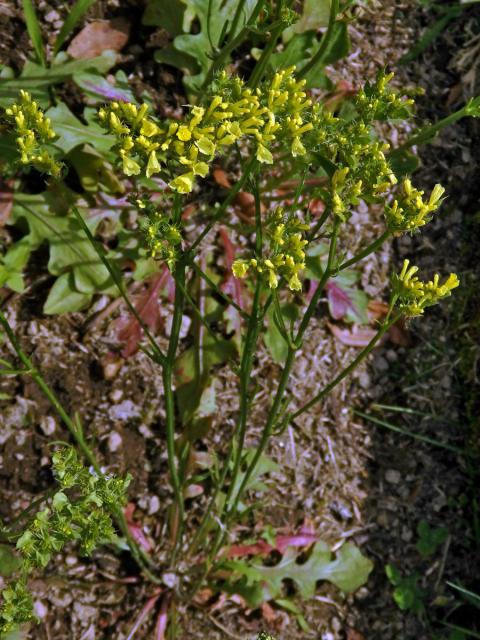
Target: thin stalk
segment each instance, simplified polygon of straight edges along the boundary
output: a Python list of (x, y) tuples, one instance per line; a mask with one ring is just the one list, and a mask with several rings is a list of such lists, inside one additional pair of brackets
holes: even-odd
[(242, 309), (229, 295), (222, 291), (208, 275), (194, 262), (192, 262), (191, 265), (196, 272), (215, 292), (218, 295), (226, 302), (235, 308), (244, 319), (249, 320), (249, 314)]
[(368, 356), (379, 341), (393, 324), (402, 316), (398, 313), (393, 319), (385, 320), (380, 327), (377, 333), (368, 344), (347, 367), (317, 394), (309, 401), (301, 407), (290, 416), (291, 421), (298, 417), (331, 392), (333, 388), (341, 382)]
[[(220, 476), (216, 489), (210, 499), (209, 503), (187, 553), (188, 557), (196, 550), (209, 523), (210, 515), (215, 504), (219, 493), (225, 482), (231, 464), (233, 459), (232, 480), (227, 494), (226, 503), (230, 499), (241, 462), (246, 431), (249, 406), (250, 401), (248, 389), (250, 384), (250, 377), (257, 339), (264, 317), (269, 305), (265, 304), (262, 314), (260, 310), (261, 279), (260, 276), (257, 280), (251, 313), (249, 315), (246, 336), (240, 364), (240, 398), (239, 417), (231, 443)], [(257, 176), (254, 189), (255, 201), (256, 243), (256, 255), (260, 258), (263, 250), (262, 243), (262, 232), (261, 207), (258, 176)], [(204, 580), (203, 575), (194, 588), (194, 594)]]
[[(205, 577), (208, 573), (210, 565), (212, 561), (222, 544), (225, 536), (224, 532), (226, 525), (236, 510), (243, 493), (265, 449), (276, 423), (278, 413), (282, 406), (285, 392), (295, 357), (296, 349), (289, 345), (286, 358), (273, 403), (269, 412), (265, 426), (251, 462), (246, 471), (245, 475), (233, 501), (223, 518), (223, 525), (219, 529), (207, 562)], [(317, 289), (309, 304), (298, 330), (297, 335), (294, 341), (295, 345), (300, 344), (310, 320), (314, 313), (321, 294), (330, 274), (334, 261), (339, 224), (336, 220), (332, 234), (327, 266)]]
[(357, 263), (372, 253), (378, 248), (391, 236), (391, 232), (387, 230), (363, 250), (359, 253), (350, 259), (346, 261), (339, 266), (338, 271), (341, 271)]
[(254, 155), (252, 157), (246, 166), (243, 174), (240, 179), (229, 191), (228, 195), (218, 210), (214, 213), (213, 217), (186, 252), (186, 257), (192, 259), (196, 249), (214, 226), (218, 220), (222, 218), (228, 206), (232, 203), (236, 196), (241, 190), (247, 181), (250, 175), (258, 163)]
[(318, 233), (330, 215), (331, 211), (327, 206), (317, 222), (309, 233), (307, 238), (309, 242), (313, 241), (316, 237)]
[[(72, 436), (82, 454), (98, 475), (103, 475), (101, 468), (93, 452), (87, 444), (81, 431), (65, 410), (58, 398), (30, 359), (25, 353), (21, 347), (7, 319), (0, 309), (0, 322), (18, 357), (30, 371), (30, 375), (39, 388), (55, 409)], [(151, 563), (150, 559), (139, 547), (131, 535), (121, 508), (112, 508), (112, 514), (116, 520), (120, 530), (124, 536), (137, 563), (146, 576), (154, 583), (162, 582), (149, 570), (147, 565)]]
[(256, 88), (261, 80), (265, 70), (266, 66), (280, 35), (284, 31), (285, 25), (281, 23), (271, 30), (270, 38), (258, 61), (247, 84), (252, 89)]
[(453, 124), (464, 117), (468, 115), (468, 108), (466, 104), (465, 106), (435, 123), (426, 126), (422, 128), (405, 141), (402, 145), (392, 150), (390, 155), (410, 148), (415, 145), (428, 142), (434, 138), (439, 131)]
[(114, 283), (118, 289), (128, 308), (137, 321), (144, 332), (152, 348), (155, 359), (161, 366), (165, 365), (166, 359), (164, 355), (143, 319), (133, 305), (123, 284), (117, 273), (106, 256), (104, 250), (95, 239), (88, 226), (77, 208), (78, 207), (72, 206), (72, 210), (74, 214), (86, 235), (111, 277)]
[(164, 389), (166, 418), (167, 449), (170, 478), (174, 494), (175, 503), (174, 516), (174, 525), (175, 541), (171, 558), (171, 566), (174, 566), (178, 549), (182, 541), (184, 522), (184, 499), (177, 466), (175, 447), (175, 406), (173, 386), (173, 370), (178, 346), (185, 299), (184, 294), (186, 265), (182, 258), (177, 264), (174, 271), (175, 281), (182, 285), (176, 287), (175, 292), (174, 310), (167, 354), (162, 373)]
[[(208, 87), (211, 83), (217, 71), (225, 66), (226, 61), (231, 52), (243, 43), (248, 34), (259, 15), (265, 3), (265, 0), (258, 0), (249, 19), (239, 33), (235, 36), (234, 32), (236, 28), (229, 31), (232, 38), (218, 53), (211, 65), (202, 86), (202, 90)], [(237, 7), (237, 12), (234, 17), (234, 22), (237, 17), (237, 26), (240, 15)]]
[(297, 72), (297, 78), (300, 79), (304, 78), (322, 59), (330, 44), (337, 15), (339, 12), (339, 0), (331, 0), (330, 14), (327, 29), (322, 39), (319, 49), (305, 66), (301, 70)]

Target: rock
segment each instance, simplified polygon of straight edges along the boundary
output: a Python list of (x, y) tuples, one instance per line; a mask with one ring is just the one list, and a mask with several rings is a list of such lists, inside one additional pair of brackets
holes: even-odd
[(39, 423), (40, 428), (46, 436), (51, 436), (55, 432), (56, 428), (56, 419), (52, 416), (43, 416), (40, 420), (40, 425)]
[(135, 403), (130, 400), (125, 400), (119, 404), (110, 408), (110, 415), (112, 419), (122, 421), (126, 421), (132, 418), (139, 417), (140, 415), (140, 411), (139, 407)]
[(150, 497), (148, 508), (148, 515), (152, 515), (158, 512), (160, 508), (160, 502), (158, 496), (154, 495)]
[(385, 481), (391, 484), (398, 484), (401, 480), (401, 474), (398, 470), (392, 469), (387, 469), (385, 473)]
[(121, 389), (115, 389), (110, 393), (109, 398), (111, 402), (115, 404), (119, 403), (123, 396), (123, 390)]
[(38, 618), (42, 619), (42, 620), (46, 618), (48, 614), (48, 609), (46, 605), (40, 600), (36, 600), (33, 606), (35, 614)]
[(44, 17), (45, 21), (49, 23), (52, 23), (58, 20), (59, 20), (60, 16), (56, 10), (50, 10)]
[(111, 452), (115, 452), (121, 447), (122, 443), (122, 438), (118, 432), (111, 432), (108, 439), (108, 447)]

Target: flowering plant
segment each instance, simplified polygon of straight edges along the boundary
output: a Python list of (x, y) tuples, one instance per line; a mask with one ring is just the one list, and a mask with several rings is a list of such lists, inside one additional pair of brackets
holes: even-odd
[[(311, 66), (283, 68), (263, 81), (270, 48), (266, 48), (248, 81), (216, 68), (199, 103), (187, 107), (183, 121), (161, 120), (146, 105), (112, 100), (97, 111), (98, 123), (113, 141), (113, 153), (130, 190), (130, 202), (138, 209), (141, 241), (159, 267), (167, 268), (176, 286), (167, 349), (162, 349), (130, 299), (117, 270), (98, 243), (86, 219), (74, 205), (70, 207), (72, 215), (147, 337), (146, 354), (162, 369), (168, 467), (174, 496), (168, 520), (170, 552), (168, 560), (157, 565), (130, 535), (122, 509), (130, 479), (105, 476), (77, 420), (72, 419), (19, 344), (5, 314), (0, 310), (0, 321), (24, 367), (20, 375), (31, 375), (62, 417), (75, 446), (57, 450), (52, 460), (59, 489), (19, 536), (6, 530), (7, 539), (15, 542), (21, 557), (20, 577), (4, 590), (0, 627), (2, 633), (33, 616), (27, 582), (34, 568), (43, 568), (66, 542), (77, 541), (87, 555), (99, 543), (116, 540), (115, 527), (121, 532), (146, 579), (168, 591), (168, 602), (191, 600), (206, 582), (214, 583), (220, 552), (271, 439), (324, 397), (360, 364), (399, 318), (417, 316), (451, 294), (460, 281), (451, 273), (441, 285), (438, 274), (430, 281), (421, 281), (407, 259), (399, 274), (393, 274), (388, 310), (368, 345), (320, 391), (298, 407), (287, 392), (293, 365), (329, 280), (368, 256), (394, 235), (418, 232), (439, 208), (445, 191), (438, 183), (427, 196), (393, 168), (391, 147), (379, 135), (376, 122), (410, 117), (413, 107), (412, 92), (391, 89), (392, 75), (383, 72), (357, 92), (351, 103), (352, 118), (342, 117), (308, 92), (305, 77)], [(187, 463), (195, 442), (182, 422), (181, 397), (174, 378), (175, 362), (182, 348), (180, 335), (184, 312), (189, 306), (215, 340), (219, 338), (189, 292), (189, 281), (199, 276), (223, 303), (240, 312), (242, 328), (239, 351), (235, 352), (239, 391), (238, 413), (227, 450), (212, 470), (204, 487), (209, 499), (192, 535), (185, 499), (192, 474)], [(254, 212), (241, 253), (231, 261), (231, 277), (248, 282), (251, 299), (248, 311), (207, 273), (199, 256), (202, 243), (219, 221), (230, 216), (233, 225), (232, 202), (243, 188), (253, 194)], [(29, 94), (23, 91), (16, 102), (4, 110), (3, 119), (16, 141), (20, 168), (33, 167), (59, 181), (68, 163), (58, 152), (55, 128)], [(246, 440), (255, 392), (251, 380), (255, 356), (270, 308), (287, 351), (255, 450), (247, 449)], [(210, 207), (192, 228), (185, 225), (183, 207), (208, 178), (213, 164), (236, 152), (238, 179), (221, 204)], [(342, 237), (353, 210), (361, 202), (383, 209), (386, 229), (372, 242), (352, 256)], [(320, 240), (328, 245), (328, 258), (322, 265), (317, 287), (309, 299), (303, 298), (307, 252), (316, 248)], [(296, 190), (269, 209), (261, 207), (275, 185), (293, 174)], [(292, 301), (302, 311), (286, 322), (281, 302)], [(323, 212), (315, 218), (309, 205), (313, 199), (323, 202)], [(160, 199), (151, 197), (161, 178), (167, 184)], [(315, 550), (323, 562), (330, 562), (330, 551), (320, 546)], [(364, 569), (360, 581), (365, 581), (371, 566), (360, 562)], [(333, 2), (331, 21), (335, 21), (338, 3)], [(77, 451), (88, 461), (89, 469), (80, 462)], [(359, 567), (357, 550), (349, 551)], [(16, 371), (8, 362), (4, 374)], [(278, 35), (285, 26), (279, 17)], [(313, 177), (313, 187), (307, 187), (308, 177)], [(195, 571), (184, 568), (194, 563)]]

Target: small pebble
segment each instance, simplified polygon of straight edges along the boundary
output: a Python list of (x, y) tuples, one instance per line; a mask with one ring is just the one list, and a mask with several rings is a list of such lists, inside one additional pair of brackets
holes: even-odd
[(160, 502), (158, 496), (155, 495), (150, 497), (148, 508), (148, 515), (152, 515), (158, 512), (160, 508)]
[(36, 600), (33, 605), (34, 611), (37, 617), (41, 619), (45, 619), (46, 618), (48, 613), (48, 609), (46, 605), (40, 600)]
[(121, 389), (115, 389), (109, 394), (109, 398), (112, 403), (117, 404), (122, 399), (123, 395), (123, 390)]
[(45, 21), (50, 23), (59, 20), (60, 16), (57, 11), (53, 10), (50, 10), (44, 17)]
[(40, 420), (40, 427), (43, 432), (46, 436), (50, 436), (55, 432), (56, 428), (56, 419), (52, 416), (43, 416)]
[(111, 432), (108, 439), (108, 447), (111, 452), (115, 452), (119, 449), (122, 444), (122, 438), (119, 433), (115, 432)]
[(398, 470), (392, 469), (387, 469), (385, 473), (385, 481), (391, 484), (398, 484), (401, 480), (401, 474)]

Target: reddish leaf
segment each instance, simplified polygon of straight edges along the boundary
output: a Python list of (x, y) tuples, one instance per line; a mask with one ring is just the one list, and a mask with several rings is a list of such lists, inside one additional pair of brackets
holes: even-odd
[(261, 540), (256, 543), (244, 545), (232, 545), (229, 549), (227, 555), (228, 558), (232, 558), (253, 555), (265, 555), (269, 553), (274, 550), (274, 547), (265, 541)]
[(324, 211), (325, 209), (325, 203), (321, 200), (317, 198), (311, 199), (308, 205), (308, 209), (312, 215), (319, 217)]
[(80, 59), (89, 59), (99, 56), (106, 50), (120, 51), (128, 41), (130, 26), (126, 19), (120, 17), (107, 21), (97, 21), (87, 24), (73, 39), (68, 47), (67, 51), (73, 58)]
[(264, 540), (260, 540), (256, 543), (243, 545), (234, 545), (229, 548), (227, 555), (228, 558), (241, 557), (251, 555), (266, 555), (273, 551), (277, 551), (282, 554), (290, 547), (305, 547), (318, 541), (318, 537), (312, 532), (300, 530), (299, 534), (287, 535), (280, 535), (276, 536), (274, 546), (268, 543)]
[(343, 344), (347, 346), (360, 347), (366, 347), (376, 334), (378, 332), (373, 329), (364, 327), (360, 328), (355, 326), (351, 329), (342, 329), (338, 326), (330, 323), (327, 323), (334, 336)]
[(152, 551), (153, 547), (150, 541), (147, 537), (143, 531), (142, 527), (137, 522), (133, 520), (133, 515), (136, 508), (135, 503), (128, 503), (124, 510), (124, 513), (128, 528), (134, 540), (148, 553)]
[(367, 307), (368, 315), (370, 321), (381, 320), (387, 315), (389, 306), (385, 302), (378, 300), (370, 300)]
[(224, 281), (220, 286), (221, 290), (228, 294), (236, 303), (240, 308), (244, 308), (243, 286), (241, 281), (238, 279), (233, 277), (232, 268), (236, 253), (236, 247), (231, 241), (225, 228), (220, 226), (219, 234), (225, 251), (225, 259), (226, 275)]
[(0, 227), (5, 225), (10, 215), (13, 205), (13, 191), (11, 188), (11, 182), (7, 182), (3, 185), (1, 185), (0, 196)]
[(262, 616), (266, 622), (270, 625), (274, 625), (277, 619), (278, 614), (268, 602), (263, 602), (261, 605)]
[(294, 535), (282, 535), (276, 536), (276, 550), (283, 554), (288, 547), (305, 547), (318, 541), (318, 537), (314, 534), (305, 532)]
[[(136, 298), (134, 304), (136, 310), (149, 329), (156, 333), (161, 327), (162, 321), (160, 313), (159, 300), (159, 291), (172, 280), (170, 273), (165, 266), (163, 271), (152, 279), (147, 288), (146, 292)], [(143, 331), (137, 319), (133, 315), (128, 318), (121, 318), (117, 323), (118, 330), (117, 335), (118, 340), (126, 343), (120, 354), (127, 359), (138, 351), (140, 342), (142, 338)]]
[(410, 337), (408, 332), (405, 326), (404, 320), (401, 319), (390, 328), (388, 334), (390, 341), (398, 346), (407, 347), (410, 345)]
[(325, 287), (329, 304), (330, 312), (333, 319), (338, 320), (344, 318), (347, 314), (349, 310), (355, 310), (355, 306), (347, 292), (330, 279)]

